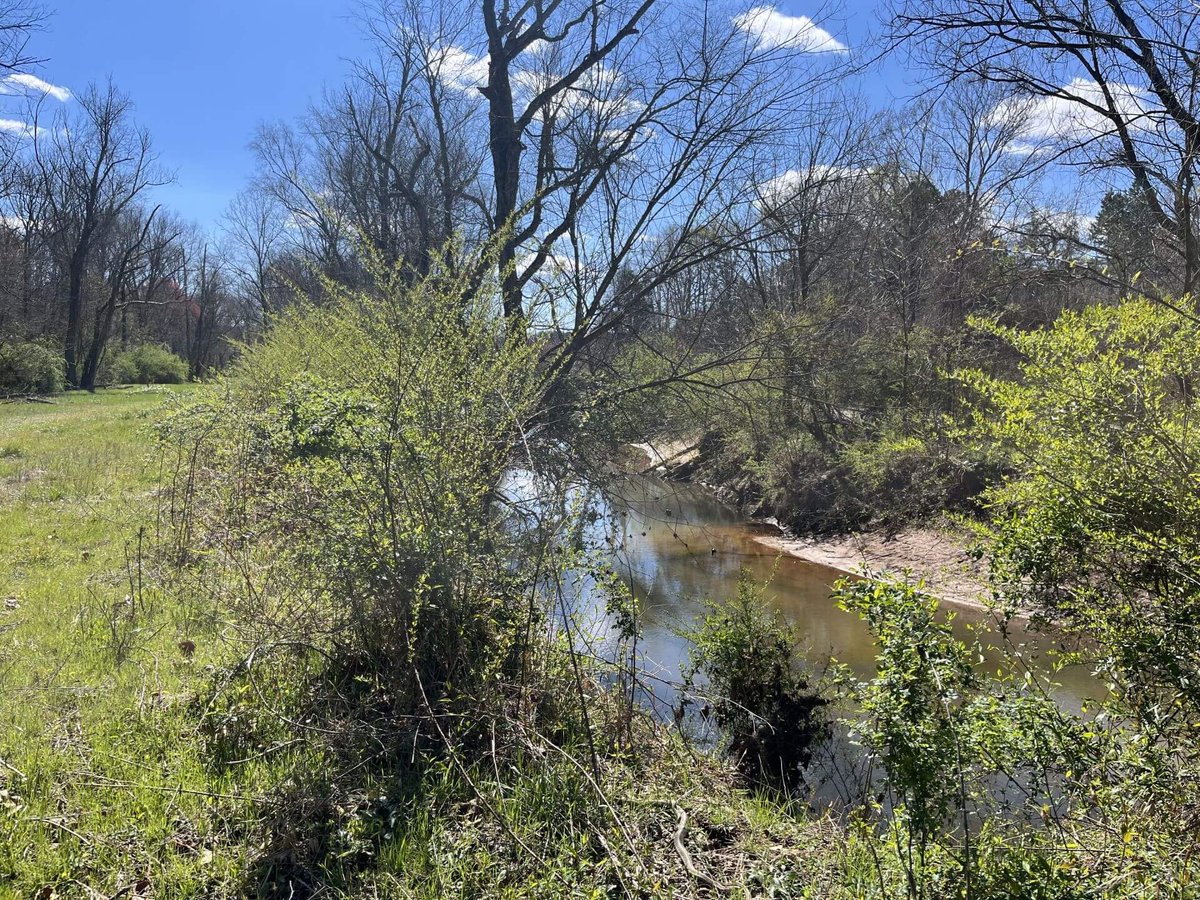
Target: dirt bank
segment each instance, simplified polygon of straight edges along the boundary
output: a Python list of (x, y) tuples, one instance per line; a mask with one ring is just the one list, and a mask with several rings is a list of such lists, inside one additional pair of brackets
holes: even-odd
[(682, 440), (654, 443), (649, 442), (629, 445), (645, 456), (645, 464), (635, 469), (640, 475), (655, 471), (665, 474), (696, 461), (700, 455), (695, 441)]
[(926, 528), (910, 528), (890, 537), (882, 533), (874, 532), (828, 538), (795, 538), (784, 536), (765, 535), (757, 538), (759, 542), (793, 556), (851, 574), (861, 574), (866, 570), (901, 575), (907, 570), (911, 577), (924, 579), (928, 592), (947, 602), (962, 605), (980, 606), (987, 593), (986, 574), (982, 565), (969, 558), (966, 552), (967, 536)]
[[(911, 578), (924, 580), (928, 592), (950, 604), (981, 607), (988, 593), (985, 568), (967, 555), (968, 535), (929, 527), (913, 527), (890, 536), (881, 531), (833, 537), (790, 537), (782, 534), (757, 536), (755, 540), (780, 552), (848, 574), (861, 574), (865, 571), (903, 576), (907, 570)], [(692, 481), (687, 471), (699, 458), (697, 440), (692, 439), (630, 445), (637, 451), (638, 463), (632, 470), (642, 474), (653, 472), (668, 478), (677, 477)], [(730, 493), (719, 486), (693, 480), (728, 502)]]

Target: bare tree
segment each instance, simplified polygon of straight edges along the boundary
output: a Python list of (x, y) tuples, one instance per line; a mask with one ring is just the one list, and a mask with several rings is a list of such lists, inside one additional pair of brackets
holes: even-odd
[(261, 127), (252, 145), (258, 158), (260, 171), (255, 187), (267, 193), (279, 204), (284, 214), (284, 233), (291, 247), (313, 263), (324, 275), (345, 280), (349, 272), (349, 240), (351, 236), (348, 223), (329, 192), (320, 170), (320, 162), (307, 135), (285, 123)]
[(229, 227), (261, 286), (264, 282), (265, 213), (276, 214), (262, 195), (268, 195), (283, 212), (283, 231), (271, 221), (270, 252), (276, 273), (305, 259), (323, 273), (348, 282), (361, 276), (357, 254), (363, 243), (382, 259), (417, 278), (428, 272), (433, 258), (452, 263), (453, 255), (445, 252), (453, 238), (478, 243), (487, 213), (479, 184), (483, 155), (468, 126), (478, 103), (438, 77), (445, 71), (444, 48), (419, 27), (390, 28), (382, 10), (375, 9), (367, 24), (376, 44), (374, 56), (356, 64), (348, 83), (327, 93), (296, 126), (275, 124), (261, 129), (255, 142), (260, 164), (256, 198), (243, 198)]
[(842, 46), (813, 24), (793, 34), (768, 36), (753, 14), (710, 6), (688, 11), (665, 0), (624, 0), (614, 3), (561, 0), (497, 3), (487, 0), (479, 8), (431, 9), (411, 4), (386, 7), (394, 20), (388, 32), (420, 32), (431, 63), (424, 71), (468, 97), (476, 90), (482, 98), (465, 124), (485, 148), (491, 195), (483, 214), (488, 234), (495, 245), (500, 304), (516, 332), (549, 328), (562, 334), (547, 363), (562, 376), (669, 279), (750, 241), (750, 215), (760, 182), (775, 173), (787, 135), (804, 127), (819, 104), (814, 86), (837, 66)]
[(148, 211), (135, 207), (126, 211), (105, 236), (104, 245), (98, 249), (98, 255), (103, 257), (102, 272), (103, 292), (96, 305), (91, 338), (78, 386), (87, 390), (94, 390), (117, 315), (133, 305), (163, 303), (159, 293), (178, 272), (178, 254), (174, 252), (181, 230), (178, 224), (162, 214), (161, 208), (156, 206)]
[(41, 60), (28, 53), (28, 43), (32, 33), (42, 25), (48, 16), (42, 4), (29, 0), (3, 0), (0, 4), (0, 71), (14, 72), (36, 64)]
[(855, 213), (866, 177), (878, 160), (874, 150), (878, 136), (864, 107), (848, 97), (840, 101), (823, 120), (816, 120), (794, 142), (787, 171), (759, 186), (757, 204), (760, 216), (759, 253), (755, 255), (756, 279), (765, 302), (791, 311), (810, 310), (813, 292), (820, 287), (828, 290), (828, 278), (838, 270), (855, 271), (855, 252), (863, 243), (856, 227)]
[(479, 273), (479, 287), (491, 290), (516, 335), (555, 334), (544, 346), (552, 384), (548, 407), (566, 376), (587, 354), (621, 331), (629, 316), (652, 310), (655, 291), (697, 266), (706, 285), (719, 269), (718, 257), (743, 251), (762, 235), (755, 212), (761, 184), (782, 172), (786, 146), (832, 103), (818, 88), (841, 67), (845, 47), (812, 20), (778, 15), (773, 9), (687, 5), (673, 0), (544, 0), (443, 4), (419, 0), (374, 0), (363, 13), (379, 55), (359, 66), (349, 86), (331, 95), (300, 127), (272, 126), (259, 134), (260, 182), (286, 210), (285, 248), (274, 253), (276, 273), (304, 258), (345, 281), (356, 278), (353, 235), (366, 239), (384, 258), (420, 274), (450, 238), (479, 250), (494, 268), (495, 282)]
[(181, 246), (180, 265), (183, 273), (180, 297), (183, 303), (184, 335), (189, 371), (193, 378), (205, 375), (211, 366), (231, 302), (231, 298), (226, 285), (227, 262), (216, 252), (205, 237), (194, 232)]
[(132, 122), (132, 103), (110, 83), (103, 87), (92, 86), (79, 98), (77, 114), (59, 116), (45, 125), (34, 116), (33, 169), (43, 204), (44, 219), (38, 227), (61, 254), (67, 273), (67, 307), (65, 341), (65, 359), (68, 384), (82, 386), (79, 362), (85, 313), (85, 282), (91, 254), (148, 189), (166, 182), (152, 151), (149, 134)]
[(274, 196), (252, 184), (237, 195), (226, 212), (223, 220), (230, 268), (244, 296), (250, 300), (259, 320), (264, 321), (280, 307), (279, 287), (275, 267), (286, 244), (286, 228), (282, 207)]
[(1051, 152), (1090, 171), (1119, 170), (1125, 173), (1160, 226), (1174, 238), (1180, 266), (1176, 290), (1191, 291), (1200, 286), (1200, 239), (1197, 234), (1197, 168), (1200, 163), (1200, 85), (1196, 37), (1200, 8), (1187, 0), (1149, 0), (1143, 2), (1072, 0), (1001, 2), (997, 0), (905, 0), (896, 12), (896, 37), (907, 41), (936, 70), (950, 80), (966, 76), (1006, 86), (1021, 95), (1029, 113), (1027, 152)]
[[(41, 27), (47, 17), (46, 11), (41, 5), (30, 0), (0, 0), (0, 73), (7, 92), (23, 88), (30, 77), (25, 70), (41, 62), (27, 51), (29, 41), (33, 33)], [(20, 171), (19, 159), (22, 147), (31, 131), (7, 129), (0, 133), (0, 198), (8, 198), (19, 185)]]
[(427, 273), (434, 257), (459, 230), (467, 230), (474, 203), (463, 203), (478, 179), (480, 160), (473, 157), (458, 127), (461, 118), (436, 78), (430, 76), (431, 57), (414, 32), (390, 36), (377, 62), (358, 65), (352, 81), (312, 113), (310, 128), (315, 140), (323, 180), (334, 202), (358, 234), (391, 265), (402, 264), (419, 276)]

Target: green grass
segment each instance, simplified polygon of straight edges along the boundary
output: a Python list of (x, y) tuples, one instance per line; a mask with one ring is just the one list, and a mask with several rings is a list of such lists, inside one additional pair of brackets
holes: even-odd
[(203, 769), (190, 741), (172, 739), (184, 725), (172, 700), (188, 687), (202, 659), (185, 660), (177, 644), (189, 637), (187, 618), (153, 590), (137, 588), (139, 532), (152, 527), (152, 496), (158, 473), (148, 426), (164, 403), (164, 390), (133, 390), (66, 394), (51, 403), (10, 403), (0, 406), (0, 896), (67, 896), (97, 889), (106, 896), (144, 880), (184, 897), (203, 867), (220, 867), (205, 848), (205, 797), (184, 792), (205, 789)]
[[(633, 882), (644, 897), (708, 895), (687, 874), (671, 844), (675, 801), (686, 805), (692, 818), (688, 841), (703, 867), (730, 882), (754, 884), (754, 896), (856, 897), (854, 872), (868, 872), (869, 860), (837, 827), (736, 788), (727, 766), (689, 752), (664, 730), (645, 722), (645, 749), (631, 762), (607, 761), (601, 803), (578, 763), (555, 750), (502, 771), (468, 760), (470, 784), (455, 763), (433, 761), (401, 773), (366, 772), (328, 808), (313, 804), (331, 764), (318, 748), (301, 745), (274, 752), (252, 722), (266, 717), (254, 691), (227, 690), (217, 712), (248, 728), (247, 760), (218, 766), (206, 749), (197, 697), (214, 712), (212, 684), (233, 658), (221, 636), (228, 625), (149, 573), (151, 555), (139, 555), (139, 541), (152, 545), (160, 467), (150, 427), (179, 388), (64, 395), (53, 402), (0, 404), (0, 897), (225, 897), (257, 892), (272, 873), (272, 850), (315, 832), (333, 833), (357, 855), (329, 859), (326, 882), (339, 887), (326, 896), (541, 896), (606, 896)], [(263, 673), (260, 683), (286, 691), (288, 681)]]

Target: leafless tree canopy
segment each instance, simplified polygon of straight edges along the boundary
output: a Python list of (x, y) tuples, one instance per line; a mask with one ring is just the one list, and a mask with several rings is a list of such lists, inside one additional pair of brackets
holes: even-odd
[(1182, 273), (1174, 288), (1192, 291), (1200, 278), (1200, 242), (1197, 238), (1196, 176), (1200, 150), (1199, 7), (1184, 0), (1151, 0), (1147, 2), (1065, 0), (1007, 3), (971, 0), (912, 0), (896, 8), (896, 37), (907, 41), (926, 64), (950, 79), (969, 76), (1013, 89), (1013, 104), (1026, 103), (1037, 119), (1026, 135), (1038, 151), (1062, 154), (1091, 171), (1120, 170), (1128, 175), (1155, 224), (1171, 237)]
[(47, 14), (42, 5), (32, 0), (3, 0), (0, 4), (0, 71), (13, 72), (29, 68), (40, 61), (37, 56), (29, 52), (29, 44), (31, 36), (45, 21)]
[[(764, 31), (763, 8), (673, 0), (544, 0), (439, 4), (416, 0), (370, 0), (360, 10), (371, 49), (297, 121), (267, 123), (253, 138), (257, 170), (227, 210), (216, 239), (205, 239), (156, 204), (155, 188), (169, 178), (128, 98), (111, 85), (90, 89), (63, 107), (32, 97), (27, 135), (9, 131), (0, 165), (4, 213), (0, 333), (61, 341), (71, 384), (94, 384), (109, 340), (163, 339), (201, 370), (224, 334), (259, 328), (301, 295), (320, 303), (324, 278), (369, 289), (364, 250), (413, 279), (468, 259), (486, 259), (488, 270), (471, 273), (516, 333), (541, 343), (554, 397), (577, 372), (600, 379), (629, 345), (662, 356), (671, 346), (673, 374), (743, 357), (777, 315), (828, 336), (896, 329), (906, 360), (921, 356), (914, 337), (928, 326), (949, 334), (974, 310), (1005, 310), (1024, 321), (1043, 321), (1080, 298), (1084, 279), (1102, 296), (1135, 287), (1166, 297), (1196, 284), (1194, 10), (1183, 4), (1012, 6), (950, 0), (903, 3), (891, 34), (937, 77), (927, 94), (885, 110), (861, 97), (852, 78), (860, 55), (817, 27), (820, 10), (793, 34)], [(38, 19), (33, 6), (13, 4), (11, 33), (28, 35)], [(803, 352), (786, 341), (790, 371), (804, 370)], [(908, 385), (916, 371), (905, 361), (898, 379)]]
[[(256, 189), (283, 214), (273, 241), (316, 261), (325, 274), (354, 279), (354, 239), (364, 239), (390, 262), (404, 263), (419, 277), (450, 240), (494, 248), (499, 304), (515, 330), (558, 333), (551, 365), (566, 375), (582, 354), (619, 328), (664, 284), (760, 238), (756, 210), (762, 184), (791, 165), (785, 148), (834, 108), (825, 89), (846, 60), (837, 50), (801, 40), (769, 41), (744, 26), (738, 8), (651, 0), (597, 4), (580, 0), (445, 6), (410, 0), (388, 0), (363, 10), (376, 55), (357, 66), (348, 86), (328, 94), (299, 125), (270, 125), (255, 141), (261, 164)], [(240, 200), (236, 215), (243, 270), (263, 284), (264, 219)]]
[[(79, 367), (82, 348), (85, 309), (84, 297), (85, 281), (91, 256), (113, 233), (149, 189), (166, 181), (152, 150), (149, 133), (133, 124), (131, 101), (111, 84), (91, 88), (79, 98), (76, 114), (63, 113), (44, 123), (40, 113), (33, 118), (32, 174), (42, 208), (36, 226), (59, 255), (68, 274), (65, 355), (68, 384), (91, 388), (88, 371)], [(154, 217), (146, 218), (146, 230)], [(145, 235), (134, 241), (139, 247)]]

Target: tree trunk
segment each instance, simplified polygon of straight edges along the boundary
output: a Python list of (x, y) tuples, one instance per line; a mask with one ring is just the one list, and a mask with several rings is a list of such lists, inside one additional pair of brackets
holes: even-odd
[(490, 50), (491, 59), (487, 88), (483, 91), (489, 102), (489, 130), (496, 203), (495, 218), (496, 227), (502, 229), (503, 239), (499, 249), (498, 262), (504, 315), (513, 329), (519, 328), (523, 318), (523, 296), (515, 267), (518, 249), (513, 233), (517, 224), (514, 220), (519, 192), (521, 144), (516, 127), (513, 98), (508, 61), (502, 45), (502, 38), (496, 37)]
[(68, 298), (68, 315), (64, 354), (67, 384), (71, 387), (79, 387), (78, 355), (82, 344), (83, 282), (87, 259), (87, 250), (85, 245), (81, 243), (72, 256), (69, 267)]
[(94, 392), (99, 369), (108, 341), (117, 306), (115, 302), (108, 302), (97, 314), (91, 344), (85, 363), (79, 387)]

